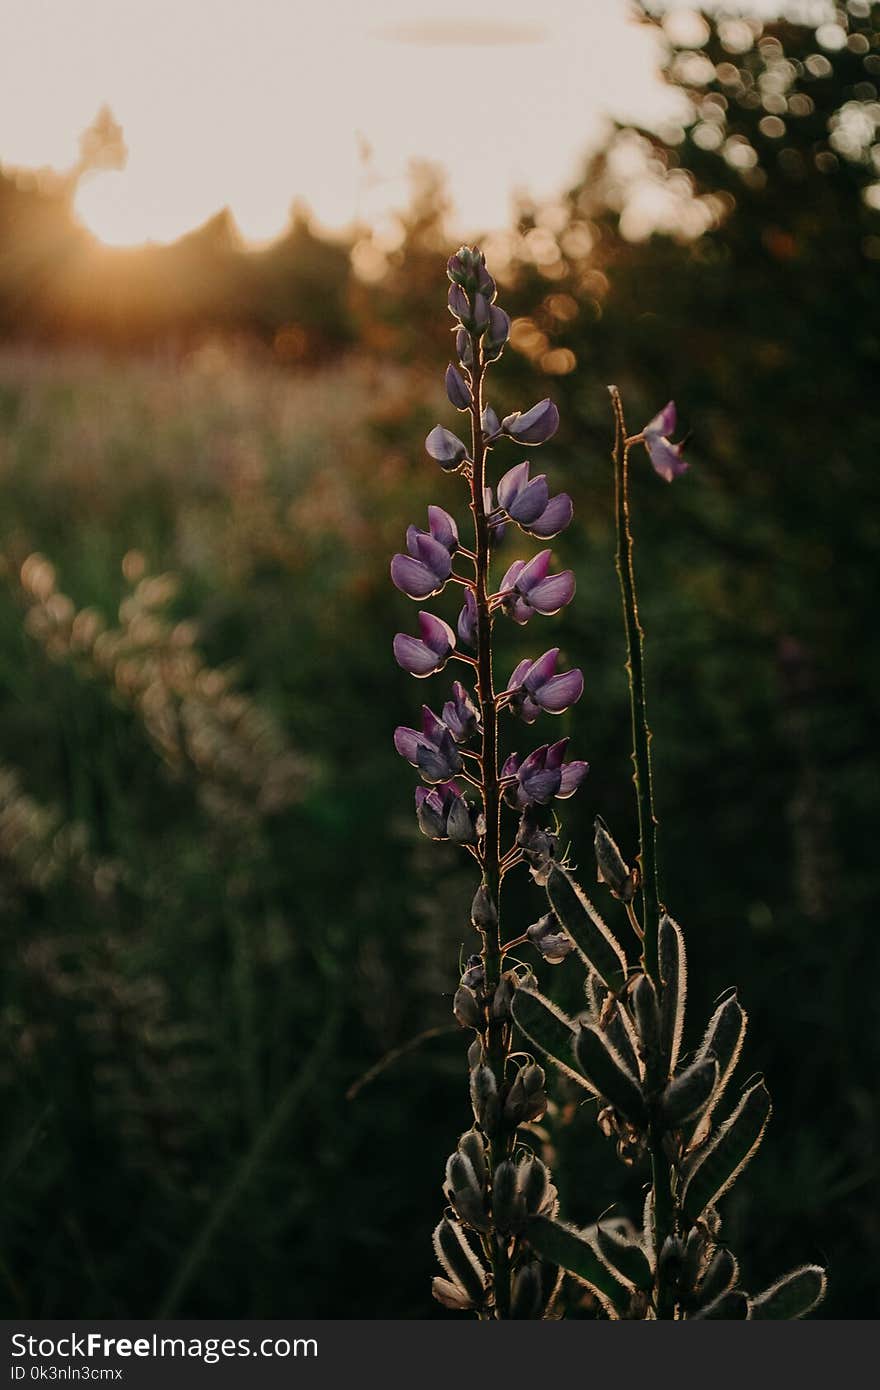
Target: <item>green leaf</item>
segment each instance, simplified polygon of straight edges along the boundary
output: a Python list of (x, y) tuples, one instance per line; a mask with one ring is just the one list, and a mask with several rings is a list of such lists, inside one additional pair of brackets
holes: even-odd
[(653, 1287), (653, 1272), (643, 1247), (640, 1243), (625, 1238), (597, 1223), (596, 1232), (596, 1244), (600, 1254), (612, 1271), (624, 1283), (638, 1290), (647, 1291)]
[(594, 1025), (582, 1025), (575, 1040), (575, 1055), (591, 1086), (636, 1127), (645, 1128), (647, 1124), (647, 1109), (639, 1082), (629, 1070), (605, 1034)]
[(692, 1315), (692, 1320), (745, 1320), (749, 1318), (749, 1300), (747, 1295), (741, 1291), (734, 1290), (725, 1293), (708, 1305)]
[(591, 1239), (592, 1234), (546, 1217), (538, 1216), (528, 1220), (525, 1232), (527, 1241), (542, 1258), (563, 1269), (589, 1285), (599, 1294), (609, 1301), (618, 1313), (627, 1307), (629, 1299), (628, 1293), (600, 1257)]
[(562, 1071), (583, 1086), (591, 1089), (581, 1072), (575, 1067), (573, 1053), (576, 1028), (573, 1022), (552, 1002), (536, 990), (521, 985), (514, 994), (511, 1007), (515, 1022), (528, 1041)]
[(683, 1194), (682, 1211), (689, 1226), (699, 1219), (706, 1207), (713, 1203), (730, 1187), (758, 1147), (771, 1112), (771, 1103), (763, 1080), (759, 1080), (744, 1093), (736, 1109), (699, 1155), (689, 1173)]
[(762, 1293), (751, 1300), (751, 1315), (754, 1320), (792, 1320), (804, 1317), (821, 1302), (825, 1295), (827, 1283), (825, 1271), (820, 1266), (808, 1265), (791, 1271)]
[(613, 992), (620, 991), (626, 979), (627, 965), (623, 952), (596, 910), (583, 892), (566, 871), (554, 865), (548, 878), (547, 893), (554, 912), (566, 931), (571, 937), (584, 961), (595, 970)]

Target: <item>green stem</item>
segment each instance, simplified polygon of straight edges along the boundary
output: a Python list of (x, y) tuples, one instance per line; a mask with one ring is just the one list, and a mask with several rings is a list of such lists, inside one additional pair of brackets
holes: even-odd
[[(486, 829), (482, 852), (483, 883), (496, 911), (496, 924), (484, 931), (482, 952), (486, 994), (491, 998), (500, 980), (502, 960), (500, 908), (501, 862), (500, 833), (501, 790), (499, 786), (497, 716), (492, 664), (492, 620), (489, 608), (491, 537), (484, 501), (486, 450), (482, 429), (482, 384), (484, 371), (480, 339), (472, 336), (473, 364), (471, 372), (472, 403), (471, 407), (472, 453), (471, 504), (475, 525), (477, 640), (477, 694), (482, 726), (482, 788)], [(510, 1273), (507, 1240), (493, 1233), (490, 1243), (497, 1319), (505, 1318), (509, 1315)], [(489, 1011), (487, 1061), (494, 1073), (499, 1093), (503, 1093), (508, 1044), (505, 1021), (493, 1017)], [(492, 1172), (509, 1155), (509, 1137), (502, 1133), (490, 1141), (489, 1154)]]
[[(610, 389), (615, 422), (615, 436), (613, 453), (617, 547), (616, 562), (621, 592), (627, 647), (627, 667), (632, 725), (634, 780), (637, 804), (643, 924), (643, 966), (661, 998), (663, 989), (659, 968), (658, 944), (661, 909), (658, 878), (657, 823), (654, 809), (650, 727), (648, 723), (644, 663), (644, 633), (639, 620), (634, 571), (628, 493), (628, 443), (623, 407), (616, 386)], [(669, 1162), (663, 1150), (661, 1131), (652, 1121), (649, 1132), (652, 1172), (655, 1247), (658, 1259), (656, 1303), (658, 1319), (674, 1317), (674, 1301), (659, 1276), (659, 1256), (667, 1236), (673, 1233), (675, 1218)]]

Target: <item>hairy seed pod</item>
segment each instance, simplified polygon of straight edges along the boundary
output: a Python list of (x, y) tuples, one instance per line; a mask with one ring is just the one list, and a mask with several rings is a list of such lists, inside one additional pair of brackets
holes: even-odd
[(694, 1226), (690, 1232), (685, 1243), (680, 1283), (681, 1292), (688, 1298), (693, 1297), (703, 1273), (710, 1244), (704, 1232), (699, 1226)]
[(492, 1017), (498, 1019), (507, 1019), (510, 1015), (510, 1006), (516, 986), (516, 981), (512, 972), (506, 972), (501, 978), (495, 992), (492, 1003)]
[(714, 1251), (697, 1288), (697, 1301), (701, 1304), (711, 1303), (734, 1286), (737, 1280), (739, 1272), (737, 1261), (730, 1250), (724, 1247), (718, 1247)]
[(637, 1050), (637, 1038), (632, 1023), (626, 1010), (619, 1002), (615, 1001), (609, 1007), (607, 1001), (603, 1008), (604, 1020), (601, 1024), (602, 1030), (627, 1067), (635, 1077), (640, 1077), (640, 1065)]
[(486, 1213), (482, 1186), (468, 1157), (459, 1150), (448, 1158), (446, 1172), (447, 1194), (459, 1217), (479, 1231), (489, 1230), (490, 1224)]
[(647, 1125), (647, 1109), (640, 1085), (602, 1032), (592, 1024), (580, 1028), (575, 1041), (575, 1053), (578, 1062), (591, 1086), (620, 1112), (636, 1129), (643, 1130)]
[(453, 1014), (460, 1026), (477, 1030), (481, 1027), (483, 1022), (481, 1010), (476, 996), (473, 991), (465, 985), (460, 985), (455, 994), (453, 1001)]
[(514, 1127), (542, 1117), (547, 1109), (547, 1097), (544, 1088), (546, 1078), (543, 1069), (536, 1064), (527, 1064), (518, 1071), (509, 1089), (504, 1106), (505, 1119)]
[(512, 1283), (510, 1307), (510, 1317), (514, 1320), (536, 1320), (540, 1318), (544, 1308), (543, 1284), (541, 1266), (538, 1261), (530, 1261), (519, 1268), (514, 1276)]
[(567, 872), (555, 864), (550, 871), (547, 882), (547, 892), (550, 903), (559, 921), (572, 938), (582, 959), (597, 972), (612, 991), (617, 992), (624, 984), (627, 968), (626, 959), (623, 952), (593, 905)]
[(697, 1053), (698, 1059), (712, 1054), (718, 1061), (719, 1077), (711, 1102), (692, 1132), (691, 1145), (695, 1146), (704, 1141), (709, 1132), (711, 1116), (723, 1094), (738, 1060), (745, 1036), (747, 1017), (738, 1001), (735, 989), (731, 989), (721, 997), (709, 1023), (703, 1040)]
[(526, 1214), (526, 1204), (518, 1185), (518, 1165), (510, 1160), (504, 1160), (495, 1167), (492, 1179), (492, 1214), (496, 1229), (504, 1233), (519, 1229)]
[(485, 1294), (486, 1282), (486, 1273), (461, 1227), (443, 1217), (434, 1230), (433, 1241), (436, 1256), (451, 1280), (462, 1287), (475, 1304), (481, 1303)]
[(748, 1296), (741, 1291), (733, 1290), (724, 1294), (692, 1315), (692, 1320), (746, 1320), (750, 1317), (749, 1301)]
[(810, 1265), (791, 1271), (762, 1293), (751, 1300), (751, 1318), (758, 1320), (792, 1320), (804, 1317), (821, 1302), (825, 1295), (827, 1283), (825, 1272), (820, 1266)]
[(629, 867), (625, 862), (617, 845), (601, 817), (597, 817), (594, 824), (595, 831), (594, 844), (598, 875), (598, 881), (607, 885), (615, 897), (626, 903), (631, 902), (635, 891), (634, 877)]
[(520, 1164), (518, 1170), (518, 1184), (529, 1215), (546, 1214), (552, 1215), (556, 1200), (556, 1190), (550, 1179), (549, 1169), (538, 1157), (531, 1157)]
[(664, 1092), (661, 1101), (661, 1113), (666, 1129), (674, 1130), (699, 1113), (708, 1102), (715, 1088), (718, 1078), (718, 1065), (715, 1057), (707, 1057), (693, 1063), (669, 1083)]
[(471, 1165), (478, 1187), (482, 1191), (485, 1187), (487, 1177), (486, 1164), (486, 1146), (482, 1135), (475, 1128), (471, 1128), (462, 1135), (458, 1142), (458, 1150)]
[(496, 1133), (500, 1117), (500, 1106), (495, 1077), (490, 1067), (482, 1064), (472, 1069), (470, 1076), (470, 1092), (475, 1118), (490, 1138)]
[(514, 1020), (522, 1033), (531, 1044), (550, 1059), (560, 1070), (583, 1086), (588, 1086), (584, 1076), (575, 1066), (572, 1051), (575, 1034), (575, 1025), (557, 1006), (534, 989), (520, 986), (515, 993), (511, 1007)]
[(771, 1110), (770, 1099), (763, 1082), (759, 1079), (745, 1092), (733, 1114), (699, 1154), (687, 1178), (682, 1199), (682, 1211), (689, 1225), (700, 1217), (707, 1206), (714, 1203), (731, 1186), (760, 1144)]
[(653, 1272), (642, 1245), (625, 1237), (598, 1223), (596, 1229), (596, 1244), (602, 1258), (618, 1278), (625, 1284), (636, 1290), (648, 1291), (653, 1285)]
[(679, 1058), (685, 1011), (687, 976), (685, 945), (681, 929), (665, 912), (660, 919), (658, 939), (658, 956), (660, 976), (663, 987), (661, 1002), (661, 1026), (662, 1044), (668, 1064), (669, 1074), (674, 1073)]
[(632, 990), (632, 1001), (639, 1039), (641, 1057), (644, 1066), (645, 1086), (648, 1093), (653, 1093), (665, 1080), (665, 1067), (661, 1036), (660, 1010), (654, 985), (647, 975), (640, 975)]
[(467, 1053), (467, 1060), (469, 1069), (471, 1070), (481, 1064), (484, 1059), (484, 1053), (482, 1039), (478, 1035), (469, 1046)]
[(676, 1289), (679, 1287), (684, 1257), (684, 1244), (678, 1236), (670, 1235), (665, 1238), (660, 1253), (658, 1261), (658, 1272), (664, 1284)]

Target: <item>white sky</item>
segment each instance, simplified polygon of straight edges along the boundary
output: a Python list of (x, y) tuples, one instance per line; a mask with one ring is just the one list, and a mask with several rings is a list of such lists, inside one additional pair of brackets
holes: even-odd
[[(461, 231), (502, 226), (508, 219), (513, 189), (550, 197), (570, 182), (608, 114), (651, 123), (671, 111), (674, 95), (659, 84), (657, 38), (629, 20), (627, 0), (263, 0), (2, 0), (0, 7), (0, 157), (6, 165), (67, 167), (76, 160), (78, 136), (106, 101), (123, 128), (130, 159), (123, 173), (94, 173), (79, 193), (82, 217), (107, 240), (171, 239), (229, 204), (245, 235), (266, 238), (282, 230), (293, 198), (302, 196), (325, 225), (340, 227), (357, 215), (375, 217), (406, 201), (405, 167), (413, 156), (446, 165)], [(372, 152), (368, 170), (359, 153), (365, 142)], [(776, 3), (749, 5), (772, 13)]]

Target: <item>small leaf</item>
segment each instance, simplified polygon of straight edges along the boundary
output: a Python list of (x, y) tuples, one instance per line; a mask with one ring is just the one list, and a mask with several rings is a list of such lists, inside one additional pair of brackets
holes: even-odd
[(588, 1085), (583, 1075), (575, 1067), (572, 1052), (576, 1029), (574, 1023), (554, 1004), (536, 990), (520, 986), (515, 992), (511, 1007), (515, 1022), (528, 1040), (563, 1072), (584, 1087)]
[(771, 1112), (770, 1099), (763, 1081), (759, 1080), (744, 1093), (736, 1109), (698, 1156), (687, 1178), (682, 1201), (682, 1210), (688, 1225), (692, 1225), (709, 1205), (714, 1202), (730, 1187), (758, 1147)]
[(692, 1315), (692, 1320), (747, 1320), (750, 1315), (750, 1308), (748, 1296), (741, 1291), (734, 1290), (725, 1293), (699, 1311)]
[(653, 1284), (653, 1271), (641, 1243), (627, 1239), (597, 1223), (596, 1232), (596, 1245), (601, 1256), (620, 1280), (635, 1289), (646, 1291), (650, 1290)]
[(589, 1285), (619, 1312), (628, 1305), (628, 1293), (602, 1260), (592, 1242), (588, 1233), (546, 1217), (534, 1217), (527, 1222), (525, 1233), (529, 1244), (544, 1259), (568, 1272)]
[(660, 977), (663, 987), (661, 1003), (661, 1023), (663, 1044), (668, 1061), (670, 1073), (674, 1072), (678, 1061), (684, 1021), (687, 977), (685, 945), (681, 929), (675, 921), (664, 913), (661, 917), (659, 928), (658, 949)]
[(762, 1293), (751, 1300), (751, 1317), (758, 1320), (792, 1320), (804, 1317), (821, 1302), (825, 1295), (827, 1284), (825, 1271), (820, 1266), (808, 1265), (791, 1271)]
[(639, 1129), (647, 1126), (647, 1110), (639, 1082), (629, 1070), (604, 1033), (594, 1025), (585, 1025), (580, 1028), (575, 1041), (575, 1055), (591, 1086), (628, 1120)]
[(584, 961), (595, 970), (613, 992), (619, 991), (625, 982), (627, 965), (623, 952), (591, 902), (566, 871), (555, 864), (550, 872), (547, 884), (547, 894), (556, 916), (573, 941)]
[(664, 1123), (668, 1129), (677, 1129), (687, 1120), (693, 1117), (707, 1104), (717, 1083), (718, 1075), (718, 1064), (713, 1056), (693, 1063), (669, 1083), (662, 1096), (661, 1109)]

